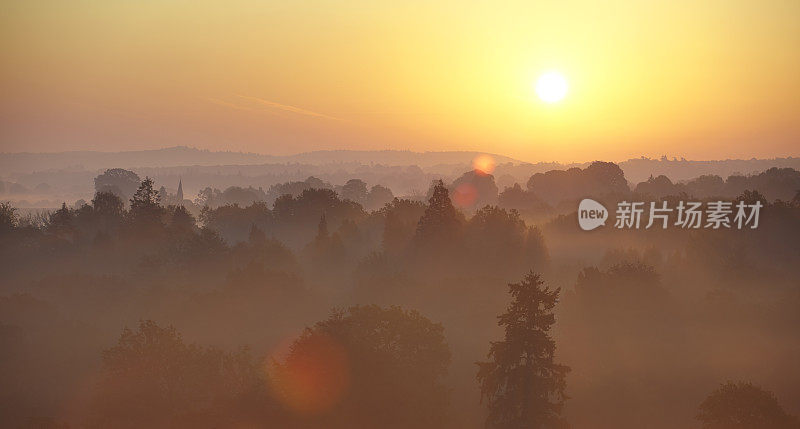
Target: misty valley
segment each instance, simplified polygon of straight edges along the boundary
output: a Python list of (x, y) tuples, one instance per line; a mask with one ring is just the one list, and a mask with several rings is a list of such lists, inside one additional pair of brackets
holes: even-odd
[[(428, 177), (423, 192), (362, 180), (356, 174), (338, 183), (312, 177), (260, 186), (231, 186), (221, 189), (199, 183), (160, 183), (129, 168), (102, 169), (90, 183), (95, 195), (51, 209), (24, 210), (7, 201), (0, 204), (0, 370), (2, 427), (23, 428), (431, 428), (528, 427), (551, 428), (798, 428), (800, 397), (800, 172), (792, 168), (774, 168), (722, 178), (710, 174), (674, 181), (665, 174), (632, 183), (617, 163), (596, 162), (580, 167), (547, 170), (498, 186), (495, 171), (477, 164), (454, 176)], [(620, 202), (641, 201), (645, 210), (690, 201), (760, 207), (758, 228), (614, 227), (614, 211)], [(402, 168), (393, 183), (405, 181)], [(580, 220), (598, 223), (582, 229)]]

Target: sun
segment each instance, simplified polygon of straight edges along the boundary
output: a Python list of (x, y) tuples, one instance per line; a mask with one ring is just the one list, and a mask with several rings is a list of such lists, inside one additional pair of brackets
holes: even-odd
[(535, 87), (536, 93), (541, 100), (547, 103), (555, 103), (561, 101), (566, 95), (568, 91), (568, 83), (565, 77), (558, 71), (548, 71), (540, 76), (536, 82)]

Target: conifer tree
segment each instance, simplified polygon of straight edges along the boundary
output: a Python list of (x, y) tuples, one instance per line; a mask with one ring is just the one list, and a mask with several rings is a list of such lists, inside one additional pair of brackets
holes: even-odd
[(482, 399), (487, 401), (489, 412), (487, 426), (496, 428), (523, 429), (563, 428), (568, 426), (561, 414), (564, 402), (567, 398), (565, 376), (570, 371), (569, 367), (555, 363), (554, 358), (556, 345), (549, 333), (555, 321), (553, 310), (558, 300), (560, 289), (552, 290), (546, 287), (538, 274), (530, 271), (521, 282), (508, 285), (512, 300), (505, 314), (499, 315), (499, 325), (505, 328), (505, 336), (502, 341), (492, 342), (488, 355), (489, 361), (478, 363), (479, 368), (477, 376), (480, 386)]

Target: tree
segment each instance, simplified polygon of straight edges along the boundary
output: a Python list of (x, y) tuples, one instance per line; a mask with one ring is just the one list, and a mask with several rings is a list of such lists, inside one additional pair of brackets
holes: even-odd
[(340, 236), (337, 232), (330, 234), (328, 230), (328, 223), (324, 212), (321, 217), (318, 225), (316, 237), (303, 249), (302, 254), (303, 258), (308, 262), (310, 278), (316, 277), (322, 279), (327, 282), (331, 282), (331, 277), (335, 278), (339, 275), (345, 276), (341, 271), (345, 268), (346, 252)]
[(385, 205), (379, 212), (385, 217), (384, 226), (384, 230), (382, 239), (383, 249), (387, 254), (396, 255), (405, 250), (414, 237), (415, 229), (420, 219), (424, 214), (426, 210), (424, 203), (412, 200), (394, 198), (391, 202)]
[(96, 192), (109, 192), (113, 193), (121, 198), (126, 199), (132, 195), (140, 185), (141, 180), (137, 174), (131, 171), (119, 168), (105, 170), (105, 172), (94, 179), (95, 187)]
[(170, 219), (169, 224), (170, 228), (175, 232), (182, 235), (191, 235), (196, 227), (196, 220), (192, 214), (182, 205), (177, 206), (170, 206), (166, 209)]
[(532, 265), (530, 261), (524, 259), (525, 255), (523, 251), (527, 231), (525, 224), (520, 218), (518, 213), (514, 210), (507, 211), (495, 206), (485, 206), (477, 211), (473, 217), (466, 223), (464, 230), (464, 244), (470, 255), (470, 268), (478, 269), (501, 270), (510, 274), (511, 278), (524, 274), (527, 268)]
[(349, 179), (346, 183), (340, 190), (340, 194), (343, 199), (349, 200), (363, 204), (367, 197), (368, 191), (367, 184), (363, 181), (359, 179)]
[(394, 199), (394, 195), (390, 189), (381, 185), (374, 185), (370, 190), (366, 198), (364, 205), (367, 210), (379, 210)]
[(129, 215), (133, 224), (144, 227), (151, 227), (161, 225), (162, 217), (165, 212), (164, 208), (160, 204), (160, 194), (153, 188), (154, 181), (147, 176), (130, 200), (130, 208)]
[(0, 234), (4, 234), (9, 232), (13, 230), (18, 226), (19, 220), (16, 212), (16, 208), (12, 206), (10, 202), (0, 202)]
[(516, 209), (522, 216), (526, 216), (531, 218), (542, 217), (548, 215), (552, 212), (552, 208), (547, 204), (536, 196), (533, 192), (524, 189), (516, 182), (512, 187), (505, 188), (503, 192), (498, 195), (498, 205), (503, 208), (508, 209)]
[(276, 238), (280, 239), (291, 246), (301, 246), (313, 239), (316, 233), (320, 217), (324, 213), (331, 231), (335, 231), (346, 218), (357, 221), (367, 215), (359, 203), (347, 200), (341, 200), (332, 189), (306, 189), (296, 198), (289, 195), (284, 195), (275, 200), (272, 212), (276, 223)]
[(237, 186), (232, 186), (227, 188), (218, 195), (217, 202), (219, 204), (237, 204), (243, 207), (248, 206), (256, 202), (265, 201), (266, 199), (266, 193), (260, 188), (256, 189), (251, 186), (244, 188)]
[(441, 180), (434, 183), (428, 206), (423, 215), (418, 222), (416, 233), (417, 238), (424, 242), (439, 241), (446, 241), (454, 238), (457, 234), (460, 224), (460, 220), (449, 196), (448, 189)]
[(229, 243), (235, 243), (247, 240), (250, 228), (254, 225), (264, 233), (270, 232), (274, 224), (272, 213), (265, 202), (257, 202), (244, 208), (237, 205), (223, 205), (212, 209), (207, 206), (200, 210), (200, 220), (204, 226), (217, 230)]
[(112, 193), (104, 192), (97, 192), (92, 200), (92, 205), (95, 212), (104, 216), (115, 217), (121, 217), (124, 209), (124, 203), (118, 196)]
[(674, 184), (667, 176), (661, 175), (654, 177), (651, 175), (648, 180), (637, 184), (634, 192), (640, 195), (658, 199), (671, 195), (677, 195), (682, 190), (683, 186)]
[(741, 195), (737, 196), (733, 201), (733, 205), (736, 206), (738, 202), (743, 202), (746, 204), (751, 205), (760, 202), (762, 207), (766, 207), (768, 204), (767, 200), (761, 193), (756, 190), (744, 190)]
[(568, 399), (565, 393), (565, 378), (570, 368), (553, 362), (556, 346), (549, 332), (555, 322), (553, 311), (561, 289), (551, 290), (546, 287), (538, 274), (530, 271), (521, 282), (508, 284), (512, 300), (506, 313), (500, 315), (498, 324), (505, 328), (505, 340), (491, 343), (487, 362), (479, 362), (477, 377), (480, 385), (482, 400), (486, 400), (489, 410), (487, 425), (497, 428), (530, 429), (566, 427), (567, 423), (561, 416), (564, 400)]
[[(102, 371), (93, 405), (98, 427), (234, 427), (243, 416), (264, 413), (260, 408), (270, 408), (258, 364), (246, 349), (231, 354), (215, 348), (186, 344), (179, 333), (172, 327), (162, 327), (149, 320), (140, 322), (137, 330), (124, 329), (116, 345), (103, 352)], [(258, 399), (258, 409), (245, 408), (254, 399)]]
[(479, 170), (472, 170), (465, 173), (454, 181), (451, 187), (453, 198), (459, 207), (464, 208), (476, 209), (484, 206), (497, 204), (498, 194), (498, 188), (495, 182), (493, 175), (482, 172)]
[(448, 398), (443, 379), (450, 361), (450, 351), (444, 340), (443, 325), (431, 321), (415, 311), (408, 311), (398, 307), (383, 308), (372, 305), (352, 307), (345, 311), (336, 309), (329, 318), (308, 329), (292, 344), (289, 354), (284, 362), (274, 364), (274, 379), (284, 400), (304, 413), (320, 415), (321, 427), (362, 427), (387, 428), (442, 427), (445, 421)]
[(203, 207), (214, 207), (218, 205), (218, 201), (221, 197), (221, 192), (217, 189), (210, 187), (206, 187), (198, 192), (198, 195), (194, 201), (198, 206)]
[(696, 418), (702, 422), (703, 429), (795, 429), (800, 428), (800, 420), (784, 411), (773, 394), (749, 383), (741, 382), (735, 383), (729, 382), (722, 385), (714, 391), (700, 404)]
[(527, 182), (528, 189), (547, 203), (556, 206), (559, 202), (573, 200), (589, 196), (595, 198), (612, 195), (625, 195), (630, 192), (622, 168), (614, 163), (595, 161), (586, 168), (582, 169), (575, 167), (564, 170), (551, 170), (544, 173), (535, 173)]
[(62, 203), (62, 207), (51, 214), (48, 229), (52, 234), (62, 238), (67, 238), (71, 236), (74, 231), (74, 216), (71, 210), (67, 207), (65, 203)]

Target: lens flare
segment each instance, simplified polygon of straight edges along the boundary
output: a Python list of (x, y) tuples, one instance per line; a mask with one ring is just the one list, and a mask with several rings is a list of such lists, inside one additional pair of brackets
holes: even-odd
[(473, 168), (475, 172), (485, 175), (491, 174), (495, 170), (496, 164), (494, 158), (488, 155), (480, 155), (475, 157), (473, 161)]
[(469, 183), (463, 183), (457, 187), (453, 192), (452, 199), (456, 206), (464, 208), (467, 207), (471, 207), (476, 201), (478, 196), (478, 192), (475, 186)]
[(284, 363), (273, 361), (268, 364), (269, 378), (274, 392), (281, 402), (296, 413), (306, 415), (318, 415), (331, 410), (343, 397), (349, 386), (349, 365), (346, 350), (334, 338), (323, 334), (315, 333), (302, 337), (292, 345), (291, 350)]

